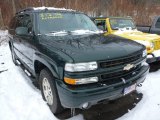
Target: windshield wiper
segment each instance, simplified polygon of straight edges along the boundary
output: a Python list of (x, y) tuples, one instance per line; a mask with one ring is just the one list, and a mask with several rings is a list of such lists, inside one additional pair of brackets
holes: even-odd
[(51, 31), (48, 33), (45, 34), (48, 35), (55, 35), (53, 36), (60, 35), (66, 35), (70, 33), (67, 31)]
[(53, 36), (62, 35), (66, 35), (79, 34), (90, 34), (95, 33), (93, 34), (103, 33), (103, 31), (98, 31), (100, 30), (95, 31), (91, 30), (81, 30), (83, 29), (79, 30), (69, 31), (62, 30), (64, 31), (52, 31), (46, 34), (47, 35), (55, 35)]
[(70, 32), (73, 33), (84, 34), (89, 33), (102, 33), (104, 31), (96, 30), (98, 31), (90, 30), (85, 30), (81, 29), (83, 30), (75, 30)]
[(48, 33), (55, 34), (64, 34), (69, 32), (66, 31), (52, 31)]

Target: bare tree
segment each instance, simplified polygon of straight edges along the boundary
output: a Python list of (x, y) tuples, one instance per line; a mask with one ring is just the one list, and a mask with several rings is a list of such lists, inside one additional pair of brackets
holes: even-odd
[(16, 12), (15, 0), (12, 0), (12, 3), (13, 13), (17, 13)]
[(0, 28), (4, 26), (3, 17), (2, 18), (1, 7), (0, 9)]
[(91, 16), (101, 16), (99, 15), (108, 16), (129, 16), (133, 17), (135, 21), (139, 24), (145, 24), (147, 25), (151, 23), (151, 19), (154, 18), (152, 17), (159, 14), (159, 7), (156, 5), (160, 5), (160, 0), (0, 0), (0, 10), (1, 8), (0, 17), (1, 26), (3, 26), (8, 25), (10, 20), (15, 13), (21, 9), (23, 9), (29, 7), (47, 6), (54, 7), (63, 7), (71, 9), (76, 9), (76, 10), (84, 12)]

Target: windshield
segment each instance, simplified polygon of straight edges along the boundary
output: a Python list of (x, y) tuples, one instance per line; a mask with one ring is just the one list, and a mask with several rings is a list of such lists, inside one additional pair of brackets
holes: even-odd
[(118, 18), (111, 18), (110, 20), (110, 24), (112, 29), (115, 30), (123, 28), (128, 28), (135, 29), (136, 28), (132, 19), (128, 19)]
[(98, 31), (98, 29), (95, 24), (91, 21), (89, 17), (83, 14), (79, 13), (75, 13), (61, 12), (53, 12), (55, 13), (47, 12), (49, 13), (43, 12), (45, 13), (39, 13), (38, 15), (40, 31), (41, 34), (53, 33), (57, 32), (74, 31), (84, 30), (85, 32), (85, 30), (90, 31)]

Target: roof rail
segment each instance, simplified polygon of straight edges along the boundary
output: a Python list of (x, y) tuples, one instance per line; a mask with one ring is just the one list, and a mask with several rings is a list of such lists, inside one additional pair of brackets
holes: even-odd
[(34, 10), (33, 7), (28, 7), (30, 8), (23, 9), (17, 12), (16, 14), (22, 13), (23, 12), (30, 11)]
[(44, 6), (40, 7), (31, 7), (24, 9), (21, 10), (16, 13), (17, 14), (23, 13), (27, 11), (35, 11), (33, 10), (37, 11), (46, 10), (44, 11), (51, 10), (55, 10), (68, 11), (74, 11), (75, 13), (75, 10), (69, 9), (61, 8), (47, 7)]

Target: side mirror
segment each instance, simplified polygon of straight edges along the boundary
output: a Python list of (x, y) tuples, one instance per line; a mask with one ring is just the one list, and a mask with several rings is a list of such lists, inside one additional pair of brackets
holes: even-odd
[(29, 33), (28, 32), (28, 28), (26, 27), (17, 27), (15, 31), (17, 35), (28, 35)]

